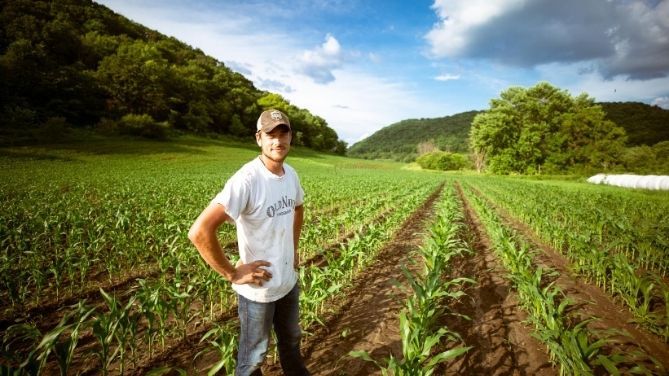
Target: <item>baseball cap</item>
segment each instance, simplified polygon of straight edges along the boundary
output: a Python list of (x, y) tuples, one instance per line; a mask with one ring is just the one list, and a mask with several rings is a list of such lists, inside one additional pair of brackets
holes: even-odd
[(276, 127), (280, 125), (285, 125), (291, 130), (290, 122), (287, 116), (282, 112), (278, 110), (274, 109), (268, 109), (262, 113), (258, 119), (257, 124), (257, 130), (262, 131), (266, 133), (270, 132)]

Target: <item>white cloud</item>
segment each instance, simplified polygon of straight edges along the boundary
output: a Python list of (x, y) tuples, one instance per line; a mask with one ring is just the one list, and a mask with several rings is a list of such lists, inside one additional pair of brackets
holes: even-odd
[(664, 109), (669, 110), (669, 96), (664, 96), (662, 97), (658, 97), (654, 99), (651, 103), (651, 105), (654, 105)]
[(343, 58), (341, 46), (335, 37), (328, 33), (322, 45), (312, 50), (305, 51), (300, 55), (298, 59), (300, 63), (297, 69), (298, 72), (312, 78), (315, 82), (324, 84), (332, 82), (335, 78), (332, 72), (333, 70), (341, 67), (343, 63)]
[(292, 103), (309, 109), (313, 113), (326, 119), (330, 126), (334, 127), (343, 140), (351, 144), (372, 133), (388, 125), (407, 118), (409, 113), (416, 116), (429, 104), (418, 99), (416, 94), (412, 92), (404, 86), (369, 74), (351, 69), (344, 69), (338, 72), (337, 80), (325, 86), (309, 80), (304, 80), (299, 77), (292, 77), (288, 83), (297, 89), (289, 97)]
[(372, 63), (377, 64), (381, 63), (382, 61), (381, 57), (378, 54), (371, 52), (369, 53), (368, 54), (368, 58)]
[(469, 34), (478, 27), (489, 22), (497, 16), (502, 14), (512, 8), (522, 4), (526, 0), (501, 0), (497, 1), (479, 0), (462, 0), (458, 1), (444, 0), (435, 0), (432, 7), (441, 21), (425, 36), (431, 46), (431, 51), (436, 57), (453, 56), (458, 56), (463, 53), (470, 42)]
[(436, 76), (434, 79), (438, 81), (445, 81), (456, 80), (460, 79), (460, 75), (448, 74), (441, 74), (443, 75)]

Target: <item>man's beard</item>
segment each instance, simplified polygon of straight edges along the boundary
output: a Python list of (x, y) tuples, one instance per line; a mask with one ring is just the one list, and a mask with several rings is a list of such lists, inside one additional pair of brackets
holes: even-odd
[(272, 161), (278, 163), (283, 163), (285, 160), (287, 156), (282, 157), (284, 158), (278, 159), (274, 158), (267, 154), (264, 151), (262, 152), (263, 156)]

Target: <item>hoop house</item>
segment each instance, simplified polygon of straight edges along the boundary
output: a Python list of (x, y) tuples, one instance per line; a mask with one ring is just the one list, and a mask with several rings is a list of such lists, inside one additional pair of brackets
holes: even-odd
[(622, 174), (618, 175), (598, 174), (587, 179), (588, 182), (596, 184), (604, 184), (622, 187), (642, 189), (665, 190), (669, 190), (669, 176), (663, 175), (644, 175)]

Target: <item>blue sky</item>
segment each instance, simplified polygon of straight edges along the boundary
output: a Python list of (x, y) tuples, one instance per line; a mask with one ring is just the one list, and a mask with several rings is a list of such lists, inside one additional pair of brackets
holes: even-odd
[(217, 0), (97, 0), (102, 4), (137, 22), (196, 47), (252, 80), (256, 87), (280, 94), (292, 103), (324, 118), (343, 140), (351, 144), (390, 124), (406, 119), (440, 117), (465, 111), (487, 109), (490, 100), (511, 86), (529, 87), (544, 80), (575, 95), (586, 93), (597, 101), (639, 101), (669, 109), (669, 0), (433, 0), (394, 1), (368, 0), (251, 0), (247, 1)]

